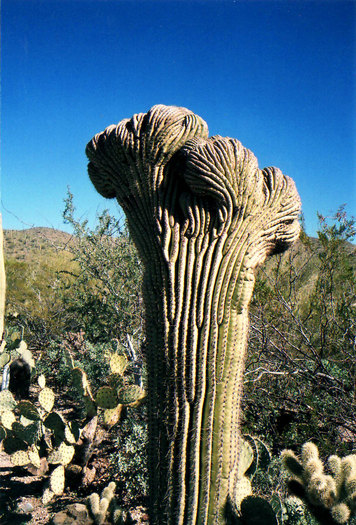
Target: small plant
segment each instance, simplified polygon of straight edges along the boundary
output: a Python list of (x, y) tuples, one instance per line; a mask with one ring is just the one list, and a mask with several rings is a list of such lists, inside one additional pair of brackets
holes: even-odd
[(122, 492), (130, 502), (146, 497), (148, 492), (147, 446), (148, 437), (147, 434), (147, 424), (144, 418), (140, 418), (136, 411), (132, 416), (128, 416), (121, 424), (118, 439), (117, 437), (116, 448), (117, 452), (112, 456), (112, 470), (118, 481), (118, 485)]
[(328, 474), (324, 470), (324, 466), (319, 457), (319, 453), (315, 444), (308, 442), (303, 445), (300, 459), (290, 450), (283, 450), (282, 455), (283, 464), (292, 476), (290, 487), (290, 491), (302, 498), (314, 513), (321, 509), (326, 511), (329, 519), (338, 524), (345, 524), (356, 511), (356, 455), (352, 454), (342, 459), (335, 455), (329, 457), (327, 462)]
[(100, 497), (98, 493), (92, 493), (87, 500), (87, 507), (96, 525), (102, 525), (106, 522), (115, 525), (123, 525), (132, 523), (132, 520), (129, 514), (119, 507), (116, 502), (114, 496), (116, 488), (116, 484), (112, 481), (108, 486), (103, 489)]

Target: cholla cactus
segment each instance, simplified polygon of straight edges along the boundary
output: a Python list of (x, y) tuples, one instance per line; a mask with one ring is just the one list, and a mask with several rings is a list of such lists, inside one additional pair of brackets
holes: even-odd
[(107, 522), (115, 525), (119, 525), (131, 522), (128, 513), (119, 508), (116, 503), (114, 497), (116, 485), (113, 481), (108, 486), (104, 488), (100, 496), (96, 492), (90, 495), (87, 500), (87, 506), (90, 513), (94, 520), (96, 525), (101, 525)]
[(150, 496), (150, 518), (152, 523), (216, 525), (225, 523), (225, 512), (228, 500), (234, 502), (239, 498), (239, 425), (245, 354), (248, 329), (248, 307), (253, 290), (255, 269), (271, 254), (283, 251), (298, 238), (300, 201), (293, 181), (276, 168), (259, 169), (256, 157), (237, 140), (218, 136), (209, 137), (207, 124), (201, 118), (185, 108), (157, 105), (145, 114), (137, 114), (97, 134), (86, 147), (89, 175), (97, 190), (106, 198), (116, 198), (126, 214), (130, 231), (145, 267), (143, 290), (146, 320), (146, 356), (148, 380), (148, 413)]
[(322, 461), (320, 460), (318, 450), (315, 444), (309, 442), (304, 444), (302, 448), (301, 457), (299, 458), (290, 450), (284, 450), (282, 453), (282, 461), (284, 466), (292, 475), (292, 479), (291, 490), (302, 493), (306, 502), (315, 507), (321, 507), (327, 510), (330, 516), (336, 523), (341, 524), (347, 523), (350, 517), (356, 510), (356, 455), (350, 455), (342, 459), (334, 455), (329, 457), (327, 464), (330, 474), (326, 473)]

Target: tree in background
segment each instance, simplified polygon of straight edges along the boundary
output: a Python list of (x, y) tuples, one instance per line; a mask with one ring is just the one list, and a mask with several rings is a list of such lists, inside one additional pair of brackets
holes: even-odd
[(344, 207), (341, 207), (334, 217), (328, 218), (319, 215), (320, 227), (317, 240), (302, 234), (299, 244), (284, 256), (278, 256), (273, 264), (258, 276), (253, 302), (251, 306), (250, 349), (245, 378), (245, 430), (265, 437), (273, 446), (276, 453), (284, 447), (296, 446), (314, 438), (325, 455), (335, 452), (335, 445), (340, 452), (351, 450), (356, 437), (355, 410), (356, 353), (355, 349), (356, 331), (355, 305), (356, 289), (355, 266), (355, 248), (350, 242), (355, 238), (355, 219), (347, 217)]
[(73, 195), (68, 191), (63, 217), (66, 223), (72, 225), (75, 241), (68, 246), (78, 269), (74, 272), (62, 272), (63, 293), (62, 298), (68, 321), (68, 327), (73, 331), (84, 330), (88, 339), (93, 342), (99, 341), (104, 342), (114, 338), (124, 343), (128, 335), (138, 342), (142, 341), (142, 330), (143, 324), (141, 290), (142, 268), (135, 248), (130, 238), (126, 225), (123, 226), (105, 210), (99, 217), (96, 227), (92, 230), (88, 227), (87, 221), (81, 222), (74, 217), (75, 209), (73, 203)]

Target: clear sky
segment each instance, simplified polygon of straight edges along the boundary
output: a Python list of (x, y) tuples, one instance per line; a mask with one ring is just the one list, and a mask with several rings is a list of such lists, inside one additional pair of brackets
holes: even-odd
[(257, 156), (261, 168), (270, 165), (276, 166), (294, 179), (302, 199), (307, 232), (314, 235), (317, 226), (316, 211), (327, 215), (346, 202), (349, 214), (356, 214), (356, 1), (252, 0), (144, 0), (2, 0), (2, 77), (1, 178), (3, 223), (5, 228), (20, 229), (33, 225), (67, 229), (62, 220), (63, 200), (70, 185), (79, 216), (92, 219), (97, 211), (106, 207), (116, 214), (120, 209), (111, 201), (106, 201), (93, 189), (86, 172), (85, 146), (95, 133), (135, 113), (144, 112), (157, 103), (188, 107), (207, 121), (210, 133), (237, 138)]

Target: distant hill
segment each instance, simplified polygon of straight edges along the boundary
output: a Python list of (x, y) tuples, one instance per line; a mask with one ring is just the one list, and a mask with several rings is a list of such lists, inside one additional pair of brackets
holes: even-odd
[[(49, 311), (59, 272), (68, 270), (76, 272), (77, 266), (73, 263), (70, 248), (71, 244), (76, 242), (76, 238), (65, 232), (56, 229), (43, 227), (37, 227), (24, 230), (4, 230), (4, 245), (7, 281), (7, 301), (8, 309), (15, 310), (19, 305), (24, 307), (34, 314), (46, 316)], [(302, 295), (309, 293), (316, 279), (318, 260), (316, 256), (321, 247), (319, 240), (314, 238), (309, 238), (310, 249), (299, 240), (296, 244), (281, 256), (271, 257), (259, 271), (261, 275), (273, 276), (277, 265), (285, 265), (288, 260), (293, 259), (293, 265), (302, 276), (298, 283), (298, 293)], [(356, 246), (345, 242), (343, 248), (350, 258), (356, 270)]]
[(14, 258), (18, 261), (33, 259), (35, 255), (43, 254), (49, 251), (57, 252), (63, 250), (72, 241), (73, 237), (67, 233), (53, 228), (41, 227), (35, 227), (30, 229), (20, 230), (4, 230), (4, 250), (6, 258)]
[(72, 261), (72, 256), (67, 247), (76, 240), (68, 233), (55, 229), (43, 227), (38, 227), (22, 230), (4, 230), (4, 245), (6, 280), (7, 280), (6, 293), (7, 312), (27, 311), (34, 316), (46, 318), (50, 313), (58, 278), (58, 272), (68, 270), (72, 271), (75, 267)]

